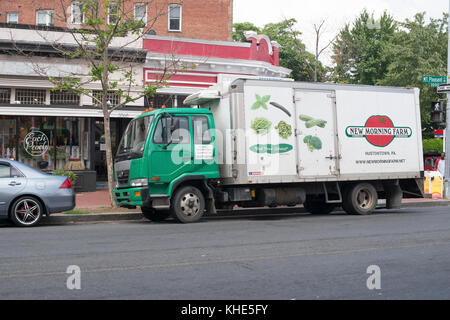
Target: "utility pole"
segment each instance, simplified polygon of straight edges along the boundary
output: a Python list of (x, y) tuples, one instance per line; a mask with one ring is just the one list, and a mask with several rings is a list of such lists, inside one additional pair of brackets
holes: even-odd
[[(450, 199), (450, 141), (450, 93), (447, 93), (446, 121), (445, 142), (445, 148), (444, 148), (446, 156), (445, 165), (444, 193), (446, 199)], [(448, 34), (449, 38), (448, 45), (448, 77), (447, 84), (450, 79), (450, 17), (449, 15), (448, 28)], [(450, 12), (450, 0), (449, 1), (449, 14)]]

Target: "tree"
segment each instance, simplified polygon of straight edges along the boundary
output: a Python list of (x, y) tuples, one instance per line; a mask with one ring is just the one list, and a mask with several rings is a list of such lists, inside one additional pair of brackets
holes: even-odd
[(425, 20), (425, 13), (417, 13), (412, 20), (407, 19), (402, 23), (399, 31), (395, 33), (390, 45), (384, 48), (383, 55), (389, 57), (390, 63), (383, 78), (375, 82), (380, 85), (411, 87), (417, 87), (421, 89), (420, 101), (421, 105), (422, 127), (425, 129), (424, 134), (424, 138), (433, 138), (434, 130), (440, 126), (431, 123), (430, 118), (430, 103), (441, 98), (436, 92), (436, 88), (432, 88), (427, 84), (422, 84), (422, 76), (429, 75), (445, 76), (447, 71), (447, 62), (448, 36), (447, 32), (448, 14), (446, 14), (440, 19), (432, 19), (427, 23)]
[(374, 85), (381, 79), (385, 77), (389, 65), (391, 61), (390, 57), (384, 54), (386, 48), (391, 45), (393, 37), (397, 30), (398, 26), (393, 17), (386, 12), (377, 20), (372, 12), (370, 15), (365, 9), (352, 24), (348, 24), (342, 29), (333, 45), (333, 61), (335, 65), (333, 78), (335, 82), (359, 84)]
[(247, 31), (254, 31), (258, 33), (260, 33), (260, 29), (252, 23), (248, 22), (244, 22), (242, 23), (237, 23), (233, 24), (233, 36), (232, 34), (233, 41), (240, 42), (246, 42), (247, 40), (244, 33)]
[(265, 25), (261, 32), (266, 35), (271, 39), (277, 41), (280, 45), (280, 65), (292, 70), (291, 77), (298, 81), (314, 81), (315, 70), (317, 71), (317, 78), (322, 79), (325, 74), (325, 69), (321, 63), (319, 62), (316, 69), (315, 68), (315, 55), (307, 51), (305, 44), (301, 41), (300, 37), (302, 33), (294, 28), (297, 21), (294, 19), (286, 19), (278, 23), (270, 23)]
[(337, 37), (337, 36), (330, 40), (327, 45), (321, 48), (320, 47), (320, 40), (323, 34), (324, 28), (323, 30), (326, 21), (322, 20), (319, 24), (314, 24), (315, 36), (315, 51), (314, 72), (314, 82), (318, 82), (318, 75), (320, 60), (319, 60), (321, 55), (331, 46)]
[[(129, 0), (78, 0), (80, 25), (66, 30), (73, 40), (73, 45), (66, 45), (60, 42), (49, 39), (44, 32), (37, 31), (44, 40), (51, 42), (53, 47), (64, 58), (78, 61), (87, 65), (85, 74), (73, 74), (62, 77), (48, 77), (54, 86), (53, 90), (59, 90), (88, 96), (103, 110), (105, 137), (108, 184), (110, 193), (111, 203), (115, 207), (112, 194), (114, 178), (113, 159), (111, 140), (111, 116), (112, 112), (139, 100), (146, 96), (154, 96), (158, 88), (165, 86), (168, 79), (178, 66), (178, 62), (173, 60), (168, 62), (162, 75), (155, 82), (145, 85), (139, 84), (138, 67), (142, 73), (142, 63), (137, 62), (146, 58), (146, 52), (142, 47), (139, 42), (152, 27), (160, 16), (167, 14), (168, 2), (164, 9), (158, 9), (154, 0), (140, 2), (150, 8), (153, 15), (146, 21), (135, 17), (133, 1)], [(62, 14), (55, 16), (55, 20), (59, 19), (70, 24), (71, 18), (71, 0), (60, 0)], [(97, 91), (88, 88), (93, 84), (99, 84), (101, 89)], [(118, 100), (118, 104), (112, 105), (110, 100)], [(38, 71), (45, 75), (45, 70)]]

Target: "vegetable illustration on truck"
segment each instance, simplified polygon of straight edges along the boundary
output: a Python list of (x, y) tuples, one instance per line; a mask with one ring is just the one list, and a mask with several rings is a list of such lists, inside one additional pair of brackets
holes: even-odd
[(374, 213), (380, 196), (384, 198), (388, 209), (399, 208), (403, 198), (423, 198), (423, 166), (419, 89), (293, 82), (287, 79), (259, 79), (219, 74), (217, 85), (186, 97), (184, 105), (197, 107), (147, 110), (130, 122), (119, 145), (115, 161), (115, 188), (113, 192), (117, 205), (129, 208), (140, 207), (144, 216), (153, 221), (161, 221), (172, 217), (182, 223), (198, 222), (205, 214), (213, 214), (236, 207), (270, 207), (303, 205), (309, 213), (328, 213), (339, 207), (349, 214), (364, 215)]

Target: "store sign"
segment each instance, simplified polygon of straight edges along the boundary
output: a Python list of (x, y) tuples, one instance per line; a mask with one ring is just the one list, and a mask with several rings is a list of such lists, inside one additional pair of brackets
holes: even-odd
[(32, 130), (25, 138), (23, 141), (23, 145), (24, 149), (27, 153), (33, 157), (35, 157), (43, 155), (48, 151), (49, 147), (49, 140), (48, 138), (43, 132), (39, 131)]

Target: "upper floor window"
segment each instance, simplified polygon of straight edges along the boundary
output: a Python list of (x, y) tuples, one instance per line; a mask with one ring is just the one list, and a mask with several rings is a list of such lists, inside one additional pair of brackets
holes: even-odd
[(22, 104), (45, 104), (46, 98), (46, 90), (36, 89), (16, 89), (16, 97), (15, 101), (17, 101), (21, 103)]
[(38, 10), (36, 13), (36, 24), (40, 26), (53, 26), (54, 24), (54, 10)]
[(0, 103), (8, 103), (9, 105), (11, 98), (11, 89), (7, 88), (0, 88)]
[(83, 4), (77, 1), (76, 2), (72, 2), (71, 7), (71, 20), (72, 24), (82, 24), (84, 23)]
[(18, 24), (18, 13), (16, 12), (10, 12), (8, 13), (7, 14), (7, 23), (14, 24)]
[(182, 14), (182, 9), (181, 5), (177, 4), (172, 4), (170, 5), (169, 6), (169, 31), (181, 31), (181, 26), (182, 18), (181, 20)]
[(120, 4), (116, 2), (112, 2), (108, 3), (108, 24), (116, 24), (118, 21), (120, 17), (119, 15), (120, 13)]
[(146, 26), (147, 22), (147, 7), (146, 3), (136, 3), (134, 6), (134, 16), (136, 21), (142, 21)]

